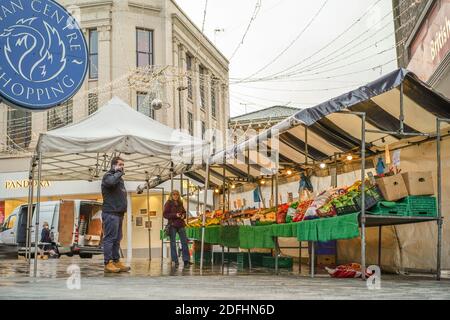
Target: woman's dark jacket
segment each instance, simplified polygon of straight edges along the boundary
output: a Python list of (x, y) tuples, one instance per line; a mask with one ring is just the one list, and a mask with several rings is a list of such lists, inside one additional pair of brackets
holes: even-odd
[[(172, 200), (168, 200), (170, 201), (167, 201), (164, 207), (163, 216), (168, 220), (169, 224), (170, 225), (178, 229), (181, 228), (185, 227), (185, 223), (186, 211), (183, 206), (184, 205), (181, 205), (177, 202)], [(177, 217), (177, 213), (181, 213), (183, 214), (182, 218)]]

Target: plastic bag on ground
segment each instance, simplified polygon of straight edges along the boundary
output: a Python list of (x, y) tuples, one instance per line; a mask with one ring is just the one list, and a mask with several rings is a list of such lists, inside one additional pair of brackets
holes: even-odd
[[(326, 267), (325, 268), (331, 277), (338, 278), (360, 278), (362, 275), (361, 269), (361, 265), (356, 263), (349, 263), (351, 264), (340, 265), (338, 266), (334, 269)], [(372, 274), (366, 271), (366, 277), (368, 277)]]

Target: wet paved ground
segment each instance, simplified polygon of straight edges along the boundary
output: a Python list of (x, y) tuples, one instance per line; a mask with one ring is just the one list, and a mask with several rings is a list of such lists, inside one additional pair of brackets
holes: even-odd
[[(300, 276), (296, 266), (293, 271), (281, 270), (280, 275), (275, 275), (273, 270), (263, 268), (248, 270), (238, 270), (234, 264), (222, 271), (220, 266), (207, 265), (201, 276), (198, 265), (186, 270), (181, 267), (175, 271), (166, 261), (161, 265), (160, 260), (148, 261), (140, 259), (133, 260), (131, 274), (104, 274), (101, 258), (85, 259), (63, 257), (58, 260), (38, 260), (38, 278), (29, 278), (28, 266), (25, 260), (0, 260), (0, 299), (217, 299), (221, 300), (232, 299), (280, 299), (284, 300), (301, 299), (450, 299), (450, 281), (446, 279), (439, 282), (430, 277), (409, 277), (389, 275), (383, 275), (380, 290), (368, 290), (365, 282), (357, 279), (333, 279), (324, 273), (312, 279), (307, 276), (308, 268), (304, 267)], [(79, 266), (81, 273), (81, 289), (68, 290), (67, 283), (69, 276), (66, 269), (73, 264)]]

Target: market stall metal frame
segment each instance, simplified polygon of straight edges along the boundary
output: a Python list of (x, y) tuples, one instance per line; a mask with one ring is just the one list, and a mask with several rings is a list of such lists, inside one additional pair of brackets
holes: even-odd
[[(436, 271), (436, 279), (440, 280), (441, 274), (442, 228), (443, 221), (442, 214), (442, 186), (440, 145), (441, 137), (441, 124), (450, 122), (449, 118), (450, 101), (430, 88), (412, 73), (404, 69), (399, 69), (367, 85), (328, 101), (315, 107), (300, 111), (295, 115), (283, 121), (272, 128), (240, 144), (224, 150), (211, 157), (210, 163), (216, 163), (221, 159), (234, 154), (238, 151), (244, 152), (255, 141), (267, 141), (274, 130), (278, 130), (278, 135), (300, 125), (305, 126), (305, 132), (319, 120), (333, 114), (340, 113), (354, 115), (360, 117), (362, 122), (361, 129), (360, 151), (361, 157), (361, 180), (365, 180), (365, 171), (367, 134), (381, 134), (386, 135), (379, 139), (384, 145), (386, 140), (397, 142), (392, 150), (400, 149), (412, 144), (437, 139), (437, 175), (438, 179), (437, 202), (437, 217), (433, 218), (407, 217), (385, 217), (381, 218), (365, 215), (365, 202), (364, 183), (362, 187), (362, 208), (360, 216), (361, 236), (361, 266), (365, 271), (366, 263), (366, 246), (365, 235), (366, 227), (379, 226), (379, 261), (381, 261), (381, 234), (383, 225), (393, 225), (437, 221), (438, 231)], [(406, 98), (413, 114), (420, 111), (413, 109), (422, 107), (427, 114), (427, 118), (434, 117), (436, 121), (436, 131), (423, 132), (416, 130), (406, 123), (411, 121), (411, 115), (406, 122), (405, 105)], [(379, 117), (380, 109), (379, 103), (385, 107), (387, 103), (383, 99), (395, 97), (397, 89), (399, 110), (398, 123), (392, 120), (392, 114), (381, 114), (389, 119), (378, 125), (383, 128), (371, 128)], [(306, 162), (309, 156), (308, 149), (307, 133), (305, 133), (304, 151)], [(381, 153), (380, 149), (376, 150), (370, 149), (370, 157)], [(411, 138), (422, 137), (426, 140), (411, 142)], [(312, 263), (314, 260), (314, 243), (312, 243)], [(206, 182), (209, 180), (209, 164), (208, 162)], [(365, 127), (368, 118), (371, 122), (369, 128)], [(408, 89), (408, 97), (405, 96), (405, 83)], [(279, 156), (277, 156), (277, 167), (279, 170)], [(311, 276), (314, 276), (313, 264), (311, 270)], [(204, 229), (202, 233), (202, 243), (204, 242)], [(205, 228), (205, 214), (202, 229)], [(342, 129), (342, 136), (347, 135)], [(406, 142), (406, 145), (401, 146), (401, 142)], [(278, 250), (276, 256), (276, 264), (278, 255)], [(368, 142), (373, 146), (373, 141)], [(353, 107), (359, 111), (353, 111)]]

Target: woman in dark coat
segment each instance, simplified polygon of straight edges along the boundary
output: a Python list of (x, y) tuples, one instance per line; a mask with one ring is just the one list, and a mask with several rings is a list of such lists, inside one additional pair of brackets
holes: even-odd
[(182, 247), (182, 255), (184, 263), (184, 267), (187, 267), (191, 265), (188, 244), (188, 240), (186, 234), (185, 227), (186, 211), (184, 208), (183, 203), (181, 199), (179, 191), (173, 190), (168, 200), (165, 204), (163, 214), (164, 218), (168, 220), (170, 238), (171, 258), (176, 267), (179, 265), (177, 251), (176, 236), (178, 232)]
[(44, 222), (43, 224), (43, 228), (41, 232), (41, 239), (40, 241), (42, 245), (41, 246), (41, 258), (44, 258), (44, 253), (48, 251), (51, 257), (59, 257), (59, 253), (57, 245), (53, 240), (51, 234), (51, 233), (48, 222)]

